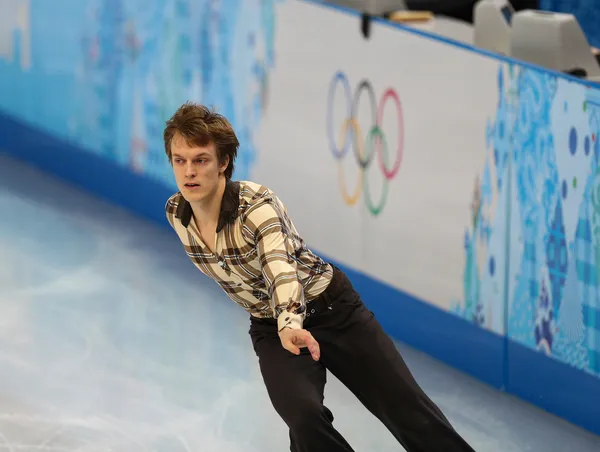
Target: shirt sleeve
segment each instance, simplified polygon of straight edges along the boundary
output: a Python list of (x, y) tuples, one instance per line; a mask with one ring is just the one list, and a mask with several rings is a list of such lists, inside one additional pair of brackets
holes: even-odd
[(295, 251), (283, 209), (275, 200), (269, 200), (252, 207), (245, 220), (245, 232), (249, 235), (256, 246), (263, 276), (270, 298), (273, 311), (278, 324), (278, 332), (286, 327), (294, 329), (302, 329), (306, 308), (302, 283), (298, 273), (296, 262), (294, 259)]

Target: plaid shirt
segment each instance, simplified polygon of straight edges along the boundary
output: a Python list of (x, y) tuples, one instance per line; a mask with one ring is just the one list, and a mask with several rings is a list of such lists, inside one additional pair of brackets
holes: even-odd
[(191, 206), (179, 192), (170, 197), (166, 204), (166, 217), (181, 241), (188, 256), (199, 270), (217, 282), (232, 300), (256, 317), (277, 319), (278, 327), (302, 328), (306, 310), (306, 303), (312, 301), (326, 289), (333, 275), (333, 269), (329, 264), (311, 252), (297, 232), (282, 202), (265, 186), (246, 181), (234, 182), (228, 180), (223, 197), (218, 222), (215, 255), (204, 244), (194, 221)]

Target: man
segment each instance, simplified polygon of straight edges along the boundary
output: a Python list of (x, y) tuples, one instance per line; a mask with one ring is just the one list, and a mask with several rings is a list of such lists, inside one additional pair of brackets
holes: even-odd
[(166, 216), (183, 244), (186, 253), (199, 270), (216, 281), (229, 297), (250, 313), (250, 335), (267, 391), (274, 408), (289, 427), (291, 452), (346, 452), (354, 450), (333, 426), (333, 415), (323, 404), (327, 368), (357, 396), (370, 411), (382, 421), (407, 451), (469, 451), (473, 450), (455, 431), (441, 412), (416, 383), (395, 347), (342, 272), (313, 253), (300, 237), (283, 204), (268, 187), (247, 181), (231, 181), (239, 143), (228, 119), (203, 106), (186, 103), (167, 122), (164, 133), (165, 149), (173, 170), (179, 192), (170, 197), (166, 204)]

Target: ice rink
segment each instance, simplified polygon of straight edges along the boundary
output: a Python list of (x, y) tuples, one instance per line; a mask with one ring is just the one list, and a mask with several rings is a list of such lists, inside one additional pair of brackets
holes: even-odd
[[(181, 452), (282, 452), (289, 449), (287, 428), (273, 410), (263, 386), (248, 334), (248, 315), (229, 300), (216, 285), (195, 270), (172, 232), (147, 223), (121, 210), (0, 154), (0, 452), (48, 451)], [(543, 452), (600, 451), (600, 439), (520, 401), (492, 389), (400, 343), (399, 348), (420, 383), (474, 448), (482, 452), (537, 451)], [(335, 416), (335, 424), (358, 452), (403, 451), (384, 427), (330, 374), (324, 400)]]

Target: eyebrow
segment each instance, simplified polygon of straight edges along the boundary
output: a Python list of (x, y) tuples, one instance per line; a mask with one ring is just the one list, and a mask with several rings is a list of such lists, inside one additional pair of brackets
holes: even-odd
[[(206, 152), (202, 152), (198, 154), (197, 154), (191, 158), (206, 157), (210, 157), (210, 154)], [(172, 157), (185, 158), (179, 154), (173, 152)]]

